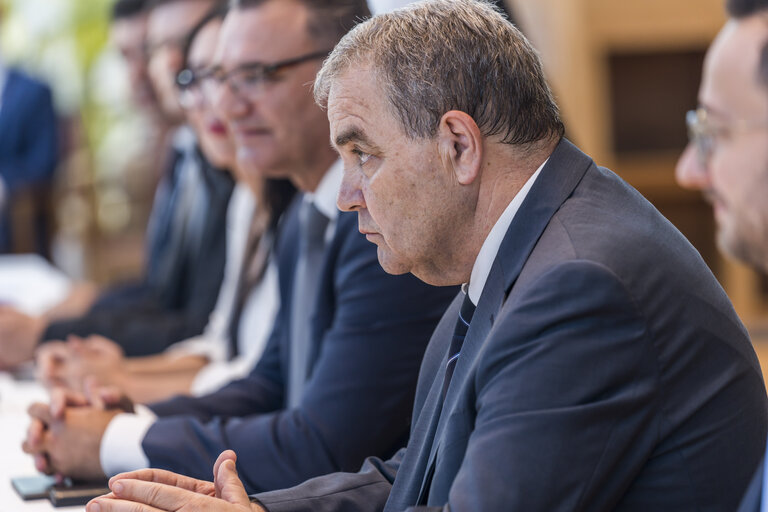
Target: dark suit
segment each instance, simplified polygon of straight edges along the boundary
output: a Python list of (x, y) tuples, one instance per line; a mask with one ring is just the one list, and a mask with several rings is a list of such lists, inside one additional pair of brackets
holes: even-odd
[(328, 475), (292, 489), (257, 496), (272, 511), (305, 510), (364, 511), (368, 510), (537, 511), (734, 511), (760, 456), (768, 423), (765, 391), (758, 362), (743, 327), (724, 292), (691, 244), (640, 195), (611, 172), (600, 168), (566, 140), (552, 154), (507, 231), (474, 314), (443, 405), (440, 397), (448, 352), (460, 302), (455, 301), (435, 331), (422, 364), (414, 410), (414, 422), (408, 447), (387, 463), (371, 458), (356, 475)]
[(332, 239), (325, 248), (318, 292), (311, 321), (310, 375), (299, 408), (285, 409), (290, 361), (290, 325), (293, 283), (297, 254), (298, 216), (293, 208), (280, 227), (277, 249), (281, 304), (274, 329), (261, 360), (249, 376), (203, 398), (181, 397), (150, 406), (159, 416), (177, 416), (160, 419), (149, 430), (142, 443), (152, 467), (168, 469), (201, 478), (209, 478), (213, 462), (221, 451), (230, 447), (240, 455), (237, 463), (240, 476), (250, 491), (282, 488), (328, 472), (356, 470), (368, 454), (393, 454), (407, 440), (414, 391), (420, 363), (431, 332), (455, 293), (455, 288), (433, 288), (408, 275), (390, 276), (378, 264), (375, 248), (358, 231), (356, 214), (339, 213)]
[(737, 512), (761, 512), (761, 504), (763, 488), (764, 474), (764, 462), (762, 459), (749, 484)]
[[(36, 185), (50, 181), (54, 172), (58, 157), (57, 122), (49, 87), (16, 70), (8, 68), (0, 104), (0, 176), (6, 187), (9, 199), (19, 189), (27, 186)], [(11, 234), (7, 204), (0, 213), (0, 252), (10, 249)]]
[(54, 322), (47, 328), (42, 340), (65, 339), (68, 334), (82, 335), (99, 334), (114, 340), (121, 345), (129, 357), (158, 353), (173, 343), (201, 333), (215, 304), (222, 279), (226, 253), (225, 230), (226, 213), (234, 183), (229, 172), (214, 168), (198, 154), (203, 185), (206, 193), (206, 202), (195, 207), (204, 209), (205, 215), (199, 243), (190, 244), (180, 240), (166, 248), (163, 257), (169, 260), (162, 283), (147, 281), (132, 288), (123, 288), (117, 293), (113, 292), (82, 317)]

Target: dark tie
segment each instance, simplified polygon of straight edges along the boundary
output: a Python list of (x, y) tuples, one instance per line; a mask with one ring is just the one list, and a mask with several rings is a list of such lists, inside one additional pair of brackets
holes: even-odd
[(442, 399), (444, 400), (457, 363), (458, 358), (476, 308), (466, 293), (459, 312), (449, 351), (449, 357), (446, 368), (442, 390)]
[(311, 316), (314, 310), (319, 284), (320, 270), (324, 254), (325, 234), (329, 219), (316, 208), (313, 203), (305, 200), (301, 206), (300, 221), (299, 255), (294, 280), (291, 309), (291, 338), (288, 392), (288, 408), (295, 407), (300, 403), (308, 370), (308, 358), (311, 348)]
[[(449, 358), (447, 362), (442, 389), (441, 400), (441, 406), (445, 399), (450, 382), (452, 378), (459, 355), (469, 328), (470, 323), (474, 314), (476, 307), (472, 302), (466, 293), (459, 312), (449, 350)], [(435, 459), (434, 458), (427, 470), (417, 503), (419, 505), (425, 505), (427, 502), (432, 481), (435, 469)]]

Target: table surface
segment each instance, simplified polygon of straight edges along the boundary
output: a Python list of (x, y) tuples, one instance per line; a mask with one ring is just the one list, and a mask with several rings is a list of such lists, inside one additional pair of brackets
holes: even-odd
[(47, 401), (47, 393), (38, 383), (31, 381), (15, 381), (10, 375), (0, 372), (0, 512), (84, 511), (84, 507), (53, 507), (48, 500), (23, 501), (12, 488), (10, 478), (20, 476), (33, 476), (37, 474), (31, 457), (23, 453), (21, 447), (29, 422), (26, 409), (34, 401)]

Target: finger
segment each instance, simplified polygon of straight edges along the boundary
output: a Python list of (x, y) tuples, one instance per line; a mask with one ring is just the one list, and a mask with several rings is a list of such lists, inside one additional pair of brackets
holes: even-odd
[(53, 419), (51, 415), (49, 405), (37, 402), (29, 406), (28, 410), (28, 414), (34, 419), (41, 421), (45, 426), (50, 425)]
[(100, 387), (96, 377), (91, 375), (85, 378), (84, 385), (85, 392), (88, 398), (95, 408), (106, 409), (107, 405), (100, 391)]
[(214, 464), (213, 472), (214, 480), (215, 480), (218, 473), (219, 467), (225, 460), (232, 460), (236, 462), (237, 458), (236, 453), (232, 450), (226, 450), (221, 452)]
[(90, 405), (90, 404), (86, 396), (81, 393), (60, 387), (52, 390), (51, 395), (50, 414), (55, 419), (63, 419), (67, 407), (82, 407)]
[(220, 465), (215, 479), (218, 497), (231, 504), (250, 506), (250, 500), (246, 491), (237, 473), (235, 461), (231, 459), (226, 459)]
[(35, 468), (40, 472), (49, 475), (53, 472), (50, 464), (49, 457), (45, 454), (37, 454), (34, 456), (34, 460)]
[(175, 511), (180, 509), (193, 500), (200, 496), (199, 494), (185, 489), (164, 484), (132, 479), (123, 479), (113, 482), (110, 487), (113, 493), (117, 498), (136, 502), (152, 506), (162, 510), (170, 510)]
[(147, 482), (152, 482), (176, 487), (197, 493), (209, 495), (213, 495), (215, 485), (211, 482), (196, 479), (165, 470), (153, 469), (143, 469), (124, 473), (116, 475), (109, 480), (110, 487), (119, 480), (139, 480)]
[(32, 419), (27, 430), (27, 436), (24, 443), (29, 447), (29, 451), (25, 450), (26, 453), (34, 453), (40, 451), (42, 447), (43, 435), (45, 428), (45, 426), (40, 420)]
[(86, 507), (86, 512), (167, 512), (162, 510), (148, 505), (122, 500), (112, 495), (96, 498), (88, 503)]

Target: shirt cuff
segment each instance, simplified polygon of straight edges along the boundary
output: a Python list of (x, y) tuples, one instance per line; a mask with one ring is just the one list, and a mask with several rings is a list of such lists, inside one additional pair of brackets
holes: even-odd
[(187, 356), (197, 356), (204, 357), (212, 361), (226, 361), (227, 357), (227, 340), (217, 339), (204, 335), (202, 335), (181, 341), (175, 343), (168, 347), (165, 352), (172, 357), (179, 358)]
[(100, 449), (100, 461), (103, 472), (110, 477), (122, 472), (131, 471), (148, 467), (149, 461), (142, 447), (142, 442), (147, 431), (157, 419), (156, 415), (147, 407), (140, 405), (135, 405), (135, 413), (121, 413), (114, 417), (109, 424), (102, 438)]

